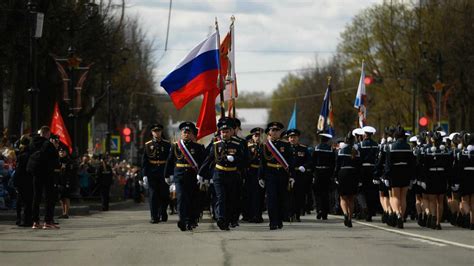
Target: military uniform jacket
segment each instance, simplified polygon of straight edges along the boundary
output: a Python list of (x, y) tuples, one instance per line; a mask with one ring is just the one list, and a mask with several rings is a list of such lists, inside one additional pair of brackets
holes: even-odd
[(249, 140), (247, 144), (248, 149), (249, 153), (249, 171), (253, 172), (257, 171), (257, 173), (260, 166), (261, 156), (261, 152), (263, 147), (261, 143), (257, 143), (252, 141), (253, 140)]
[(355, 154), (353, 155), (351, 146), (346, 146), (338, 150), (336, 160), (336, 165), (334, 175), (336, 179), (345, 179), (349, 178), (358, 181), (361, 179), (361, 167), (362, 165), (359, 151), (355, 149)]
[(422, 162), (424, 174), (428, 181), (430, 177), (435, 176), (443, 177), (447, 179), (448, 177), (452, 175), (453, 168), (454, 158), (452, 151), (447, 149), (442, 150), (439, 148), (432, 150), (433, 146), (429, 145), (431, 146), (427, 146), (422, 157)]
[(314, 150), (312, 154), (312, 166), (314, 170), (314, 174), (315, 178), (327, 178), (327, 179), (331, 178), (334, 172), (335, 166), (336, 155), (334, 151), (330, 145), (326, 143), (322, 143), (317, 145)]
[(464, 196), (466, 195), (474, 193), (474, 150), (466, 148), (462, 149), (464, 150), (460, 150), (456, 157), (456, 174), (455, 174), (458, 178), (454, 183), (460, 185), (460, 189)]
[(271, 141), (280, 153), (285, 159), (289, 165), (288, 171), (284, 169), (284, 168), (277, 160), (270, 151), (265, 143), (262, 144), (260, 165), (258, 175), (258, 179), (266, 179), (272, 176), (278, 176), (282, 175), (289, 176), (294, 173), (294, 166), (292, 158), (292, 153), (291, 149), (290, 144), (281, 140), (275, 140)]
[(109, 163), (101, 162), (98, 167), (97, 172), (97, 183), (102, 186), (108, 186), (112, 185), (113, 181), (113, 173), (112, 168)]
[(386, 150), (387, 150), (389, 145), (394, 142), (387, 142), (382, 144), (380, 144), (375, 167), (374, 172), (374, 178), (379, 179), (384, 179), (385, 167), (386, 157), (385, 159), (386, 154)]
[[(182, 153), (178, 146), (176, 142), (171, 145), (171, 149), (165, 167), (165, 177), (174, 176), (174, 180), (179, 180), (183, 178), (196, 178), (198, 170), (188, 163), (185, 157)], [(200, 168), (204, 160), (205, 156), (205, 147), (202, 145), (189, 140), (190, 141), (184, 141), (184, 144), (187, 148), (191, 154)]]
[(387, 177), (393, 177), (397, 178), (404, 177), (409, 177), (411, 181), (415, 179), (416, 171), (416, 161), (412, 150), (410, 146), (406, 141), (407, 140), (399, 139), (393, 143), (389, 144), (386, 151), (385, 162), (385, 171), (384, 175)]
[[(292, 155), (292, 159), (294, 167), (294, 171), (295, 175), (307, 175), (311, 173), (312, 169), (311, 156), (306, 145), (301, 144), (298, 144), (294, 145), (290, 145), (291, 147)], [(302, 165), (305, 169), (305, 172), (301, 172), (298, 168)]]
[[(232, 138), (228, 140), (219, 140), (214, 142), (207, 156), (199, 170), (199, 175), (206, 179), (210, 179), (214, 175), (224, 176), (227, 174), (238, 174), (243, 167), (245, 162), (244, 160), (245, 156), (242, 147), (241, 143)], [(228, 160), (227, 156), (233, 156), (233, 161)], [(209, 170), (213, 168), (213, 172)]]
[(240, 145), (243, 152), (241, 160), (242, 160), (242, 162), (238, 167), (242, 178), (245, 179), (247, 175), (247, 170), (249, 166), (249, 158), (250, 156), (248, 147), (247, 142), (245, 139), (241, 138), (238, 136), (231, 136), (232, 140), (235, 141), (239, 142)]
[(165, 165), (170, 153), (171, 145), (169, 141), (162, 139), (158, 141), (154, 139), (145, 143), (145, 147), (144, 154), (142, 159), (142, 163), (143, 175), (148, 177), (148, 181), (153, 182), (157, 178), (164, 177), (164, 169)]

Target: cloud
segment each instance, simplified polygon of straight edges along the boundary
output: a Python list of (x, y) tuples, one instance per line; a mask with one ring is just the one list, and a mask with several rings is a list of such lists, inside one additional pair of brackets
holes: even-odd
[(288, 70), (308, 67), (314, 62), (316, 55), (319, 59), (326, 60), (332, 56), (339, 41), (339, 37), (344, 28), (359, 11), (375, 3), (382, 3), (383, 0), (230, 0), (192, 0), (173, 1), (168, 49), (165, 54), (163, 50), (165, 39), (169, 4), (169, 0), (135, 0), (129, 2), (128, 14), (132, 16), (139, 16), (144, 28), (150, 36), (155, 37), (159, 48), (156, 52), (156, 58), (162, 58), (155, 72), (159, 81), (168, 73), (191, 48), (207, 36), (214, 29), (214, 18), (218, 17), (222, 39), (228, 30), (230, 16), (235, 14), (236, 46), (236, 68), (240, 91), (264, 91), (268, 93), (277, 88), (278, 83), (288, 72), (278, 70)]

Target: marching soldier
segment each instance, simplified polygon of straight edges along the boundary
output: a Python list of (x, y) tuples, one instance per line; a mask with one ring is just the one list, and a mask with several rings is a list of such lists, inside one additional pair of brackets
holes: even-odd
[(408, 187), (413, 181), (415, 176), (416, 170), (415, 158), (411, 148), (406, 139), (405, 130), (400, 126), (396, 130), (395, 135), (396, 141), (388, 146), (386, 154), (385, 171), (385, 176), (390, 182), (392, 202), (391, 206), (397, 217), (396, 224), (397, 228), (403, 228), (404, 217), (407, 203), (407, 195)]
[(248, 213), (246, 213), (245, 208), (246, 202), (248, 202), (248, 191), (246, 190), (244, 185), (246, 181), (247, 175), (248, 164), (249, 156), (249, 152), (248, 148), (247, 141), (239, 136), (239, 132), (241, 131), (241, 121), (237, 118), (233, 118), (234, 122), (232, 133), (232, 139), (240, 143), (243, 152), (242, 157), (242, 163), (239, 167), (240, 179), (237, 193), (238, 197), (238, 203), (236, 207), (233, 211), (232, 220), (230, 226), (233, 227), (239, 226), (238, 222), (241, 212), (243, 217), (243, 220), (247, 221), (249, 220)]
[(294, 168), (291, 159), (291, 148), (289, 144), (280, 140), (280, 133), (284, 126), (279, 122), (272, 122), (267, 125), (265, 132), (268, 136), (268, 137), (263, 146), (260, 166), (259, 171), (259, 183), (261, 187), (266, 187), (268, 209), (268, 213), (270, 221), (269, 226), (271, 230), (281, 229), (283, 226), (283, 220), (287, 214), (284, 207), (287, 199), (288, 187), (293, 185), (295, 181), (291, 176)]
[(103, 157), (100, 161), (99, 167), (97, 168), (96, 173), (97, 177), (97, 181), (99, 185), (100, 190), (102, 207), (102, 211), (109, 211), (110, 192), (110, 188), (113, 183), (113, 171), (109, 155), (106, 155), (104, 159)]
[(469, 228), (470, 230), (474, 230), (474, 134), (469, 134), (465, 133), (463, 137), (463, 143), (465, 144), (461, 151), (457, 157), (457, 173), (458, 179), (454, 186), (457, 186), (461, 196), (461, 209), (460, 220), (459, 224), (466, 228)]
[(217, 225), (222, 230), (229, 230), (229, 225), (235, 221), (234, 211), (239, 206), (239, 197), (237, 188), (241, 185), (240, 175), (239, 170), (245, 162), (243, 160), (244, 156), (241, 143), (232, 138), (232, 129), (234, 126), (234, 121), (230, 118), (219, 120), (218, 126), (220, 133), (221, 139), (213, 143), (210, 151), (199, 171), (198, 180), (203, 181), (206, 186), (211, 178), (209, 169), (214, 167), (212, 178), (217, 200), (216, 205)]
[(367, 212), (365, 217), (366, 221), (370, 222), (372, 221), (372, 217), (376, 214), (378, 198), (378, 190), (377, 186), (373, 182), (373, 175), (377, 158), (378, 148), (378, 143), (371, 138), (376, 131), (376, 129), (370, 126), (366, 126), (362, 128), (364, 134), (363, 141), (359, 143), (359, 150), (361, 155), (362, 165), (362, 192), (366, 200), (367, 204)]
[(340, 198), (340, 204), (344, 214), (344, 225), (349, 228), (352, 227), (352, 216), (354, 208), (354, 198), (357, 193), (358, 188), (360, 184), (361, 165), (360, 154), (355, 143), (355, 136), (349, 132), (346, 137), (344, 143), (341, 144), (336, 157), (336, 166), (334, 175)]
[(248, 195), (247, 207), (247, 211), (249, 218), (249, 222), (258, 223), (264, 222), (262, 216), (265, 193), (264, 189), (259, 186), (258, 181), (258, 170), (260, 166), (261, 155), (262, 145), (260, 139), (263, 129), (258, 127), (251, 129), (250, 133), (251, 133), (249, 141), (248, 139), (249, 159), (249, 165), (247, 173), (247, 178), (245, 184)]
[(152, 140), (145, 143), (145, 150), (142, 161), (143, 175), (147, 179), (149, 194), (149, 202), (151, 219), (149, 223), (159, 223), (160, 221), (165, 222), (169, 219), (166, 211), (170, 200), (169, 197), (169, 181), (165, 180), (164, 171), (166, 161), (169, 156), (171, 145), (169, 141), (162, 138), (163, 125), (158, 124), (151, 125)]
[[(196, 225), (196, 215), (197, 211), (194, 209), (198, 206), (196, 203), (196, 194), (197, 188), (196, 177), (200, 166), (204, 159), (204, 147), (201, 145), (192, 141), (194, 133), (196, 129), (195, 125), (191, 122), (184, 122), (179, 125), (181, 133), (181, 139), (174, 143), (171, 148), (165, 167), (165, 177), (169, 178), (170, 182), (174, 182), (176, 186), (177, 200), (179, 216), (178, 226), (181, 231), (192, 230)], [(204, 180), (198, 180), (199, 184), (203, 184)]]
[(331, 179), (333, 175), (334, 171), (335, 163), (335, 154), (333, 149), (329, 142), (332, 138), (332, 135), (325, 133), (319, 133), (320, 140), (320, 144), (318, 144), (312, 154), (312, 162), (314, 170), (313, 181), (314, 185), (313, 188), (315, 197), (317, 214), (316, 218), (326, 220), (329, 212), (329, 195), (331, 184)]
[(311, 159), (310, 155), (306, 146), (299, 143), (299, 137), (302, 133), (297, 129), (290, 129), (285, 132), (287, 136), (292, 150), (292, 159), (294, 166), (294, 175), (295, 183), (293, 189), (293, 194), (295, 200), (293, 206), (290, 206), (290, 220), (293, 219), (297, 222), (301, 222), (300, 216), (303, 211), (304, 213), (305, 201), (305, 191), (306, 187), (311, 183), (308, 181), (311, 171)]

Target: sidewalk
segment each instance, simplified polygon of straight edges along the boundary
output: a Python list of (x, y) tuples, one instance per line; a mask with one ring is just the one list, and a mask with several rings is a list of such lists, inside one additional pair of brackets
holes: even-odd
[[(102, 207), (100, 202), (85, 202), (81, 203), (75, 203), (77, 204), (72, 203), (70, 209), (70, 213), (69, 211), (70, 216), (81, 216), (90, 215), (91, 212), (100, 211)], [(113, 211), (114, 210), (119, 210), (128, 208), (141, 203), (136, 203), (131, 199), (123, 201), (111, 202), (109, 205), (109, 209)], [(14, 224), (16, 217), (16, 210), (0, 210), (0, 221), (10, 221)], [(58, 216), (62, 214), (61, 206), (59, 204), (55, 206), (55, 216)], [(44, 214), (44, 209), (45, 208), (41, 207), (40, 212), (42, 217)]]

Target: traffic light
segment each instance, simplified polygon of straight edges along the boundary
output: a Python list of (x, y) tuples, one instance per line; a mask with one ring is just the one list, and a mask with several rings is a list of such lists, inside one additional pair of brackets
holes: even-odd
[(125, 127), (124, 129), (123, 127), (122, 133), (124, 137), (124, 139), (126, 143), (130, 143), (131, 141), (131, 129), (127, 127)]
[(425, 116), (421, 117), (420, 117), (418, 122), (419, 122), (420, 131), (428, 126), (429, 122), (429, 119)]
[(372, 84), (373, 82), (374, 81), (372, 76), (366, 76), (364, 79), (364, 84), (367, 86)]

